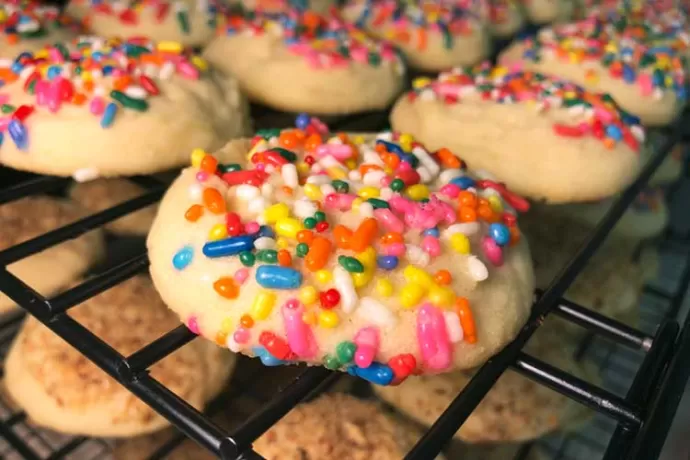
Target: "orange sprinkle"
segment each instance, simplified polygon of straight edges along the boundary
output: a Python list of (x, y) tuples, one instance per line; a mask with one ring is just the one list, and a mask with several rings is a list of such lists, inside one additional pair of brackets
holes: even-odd
[(474, 319), (469, 302), (465, 297), (458, 297), (456, 301), (456, 309), (464, 334), (464, 340), (471, 344), (476, 343), (477, 339), (476, 334), (476, 328)]
[(407, 43), (409, 43), (411, 37), (409, 32), (405, 30), (400, 30), (396, 32), (394, 40), (398, 42)]
[(442, 269), (440, 270), (439, 270), (435, 273), (433, 278), (436, 283), (440, 285), (449, 285), (452, 280), (452, 276), (451, 274), (448, 270)]
[(309, 152), (314, 152), (317, 147), (323, 143), (320, 135), (316, 133), (315, 133), (307, 137), (305, 143), (305, 149)]
[(383, 161), (386, 165), (394, 170), (397, 169), (400, 164), (400, 158), (396, 155), (392, 153), (386, 152), (380, 155)]
[(83, 105), (86, 101), (86, 97), (84, 94), (80, 93), (75, 93), (72, 100), (72, 104), (79, 106)]
[(442, 165), (448, 168), (457, 169), (462, 168), (462, 163), (460, 159), (453, 154), (450, 150), (446, 148), (441, 148), (437, 153), (439, 159)]
[(487, 222), (491, 222), (494, 218), (494, 213), (490, 205), (486, 204), (482, 204), (477, 207), (477, 214), (479, 218)]
[(353, 233), (350, 229), (345, 226), (341, 225), (336, 225), (333, 229), (333, 235), (336, 246), (341, 249), (350, 249), (350, 243)]
[(222, 214), (226, 211), (225, 202), (222, 196), (218, 190), (214, 188), (206, 188), (203, 192), (202, 196), (204, 205), (214, 214)]
[(310, 230), (299, 230), (296, 236), (299, 243), (303, 243), (310, 244), (312, 241), (314, 237), (313, 232)]
[(280, 133), (278, 141), (280, 146), (287, 149), (294, 149), (300, 144), (300, 140), (297, 135), (293, 130), (285, 130)]
[(205, 155), (201, 162), (200, 167), (201, 170), (206, 172), (209, 174), (215, 174), (218, 164), (218, 160), (212, 155)]
[(293, 192), (293, 190), (291, 187), (287, 186), (282, 186), (281, 189), (282, 192), (289, 196), (292, 196)]
[(222, 277), (214, 282), (214, 290), (221, 296), (227, 299), (234, 299), (238, 297), (239, 293), (239, 287), (236, 283), (234, 279), (229, 277)]
[(93, 80), (83, 81), (83, 89), (88, 93), (89, 93), (93, 92), (94, 88), (94, 84)]
[(458, 199), (459, 204), (463, 207), (476, 208), (478, 204), (477, 197), (474, 193), (464, 190), (459, 192)]
[(185, 219), (188, 221), (192, 222), (196, 222), (203, 214), (203, 208), (200, 204), (196, 204), (191, 206), (190, 206), (186, 212), (185, 213)]
[(517, 226), (511, 226), (509, 227), (510, 237), (510, 245), (513, 246), (519, 242), (521, 238), (521, 234)]
[(374, 218), (365, 218), (360, 224), (357, 229), (353, 234), (350, 240), (350, 248), (356, 252), (362, 252), (371, 245), (378, 232), (378, 221)]
[(386, 245), (392, 244), (395, 243), (401, 243), (404, 241), (403, 237), (400, 233), (396, 232), (390, 232), (383, 235), (380, 240), (381, 244)]
[(360, 173), (363, 177), (367, 172), (377, 170), (382, 170), (381, 166), (370, 164), (362, 164), (364, 165), (360, 165), (359, 170)]
[(278, 263), (280, 266), (287, 267), (291, 266), (292, 260), (292, 258), (290, 254), (287, 250), (283, 249), (282, 249), (277, 252)]
[(19, 36), (16, 34), (8, 34), (6, 38), (9, 44), (14, 45), (18, 43), (19, 41)]
[(469, 207), (465, 206), (461, 206), (459, 215), (460, 214), (459, 218), (460, 222), (473, 222), (477, 221), (477, 213), (474, 208)]
[(246, 314), (245, 314), (241, 316), (240, 321), (241, 326), (249, 329), (253, 327), (254, 323), (253, 319), (250, 315)]
[(114, 80), (113, 84), (113, 88), (119, 91), (124, 91), (131, 83), (131, 77), (125, 75)]
[(604, 146), (608, 149), (610, 150), (614, 148), (615, 146), (615, 140), (611, 138), (608, 137), (603, 140), (603, 142)]
[(227, 338), (227, 333), (220, 331), (218, 331), (215, 337), (215, 341), (218, 345), (223, 346), (227, 345), (226, 344)]
[(426, 29), (423, 27), (419, 27), (417, 30), (417, 48), (422, 51), (426, 49), (427, 47), (427, 36)]
[(311, 271), (315, 272), (323, 268), (328, 261), (332, 247), (331, 243), (328, 239), (318, 236), (316, 236), (309, 247), (309, 250), (305, 257), (305, 263), (307, 268)]

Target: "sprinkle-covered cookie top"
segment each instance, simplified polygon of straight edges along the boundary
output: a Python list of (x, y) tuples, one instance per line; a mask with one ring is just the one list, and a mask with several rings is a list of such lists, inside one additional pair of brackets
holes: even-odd
[(62, 28), (76, 28), (75, 24), (67, 17), (61, 14), (58, 8), (35, 1), (17, 0), (3, 0), (0, 4), (0, 49), (5, 45), (20, 45), (24, 39), (28, 41), (47, 37), (52, 30)]
[(377, 66), (387, 62), (400, 63), (397, 53), (390, 44), (369, 38), (362, 30), (334, 15), (321, 15), (310, 10), (304, 11), (292, 8), (285, 12), (276, 13), (257, 11), (233, 12), (226, 17), (225, 25), (220, 28), (219, 34), (229, 36), (241, 33), (260, 36), (266, 34), (280, 37), (290, 52), (303, 57), (315, 69), (345, 66), (352, 61)]
[[(198, 150), (191, 155), (195, 178), (188, 191), (192, 204), (178, 216), (208, 235), (203, 246), (183, 245), (169, 259), (176, 271), (199, 270), (199, 259), (223, 260), (228, 275), (210, 281), (203, 289), (213, 289), (233, 313), (242, 305), (252, 305), (239, 320), (227, 320), (212, 331), (201, 330), (196, 316), (184, 319), (192, 331), (214, 338), (236, 351), (248, 350), (269, 365), (304, 359), (335, 369), (341, 368), (380, 384), (399, 382), (416, 370), (440, 371), (451, 367), (454, 342), (477, 342), (472, 310), (465, 296), (494, 272), (486, 266), (501, 266), (510, 249), (521, 239), (514, 210), (526, 210), (529, 204), (497, 182), (467, 176), (463, 162), (449, 150), (429, 151), (407, 134), (384, 133), (368, 140), (331, 133), (319, 120), (300, 114), (293, 129), (260, 131), (253, 141), (245, 164), (220, 164), (215, 157)], [(415, 317), (418, 346), (384, 363), (373, 361), (384, 338), (380, 332)], [(313, 336), (318, 331), (351, 330), (353, 321), (364, 326), (332, 349), (322, 349)], [(276, 330), (274, 316), (282, 314), (282, 326)]]
[[(571, 64), (586, 66), (590, 63), (596, 63), (601, 66), (608, 77), (638, 87), (641, 95), (661, 98), (664, 91), (672, 91), (681, 102), (687, 101), (687, 90), (686, 57), (667, 44), (657, 44), (652, 35), (650, 27), (627, 28), (625, 20), (613, 26), (607, 21), (593, 17), (578, 22), (554, 27), (543, 30), (538, 37), (523, 41), (525, 47), (522, 58), (537, 62), (547, 58)], [(590, 66), (586, 71), (586, 78), (594, 82), (601, 78), (601, 70)]]
[(414, 81), (412, 90), (407, 96), (413, 100), (417, 99), (428, 100), (439, 99), (448, 104), (461, 103), (469, 97), (502, 104), (528, 104), (536, 111), (543, 111), (566, 109), (573, 115), (573, 123), (554, 122), (553, 131), (560, 136), (577, 138), (591, 136), (598, 139), (610, 148), (621, 142), (637, 152), (645, 138), (644, 131), (637, 118), (618, 107), (609, 95), (590, 92), (568, 81), (534, 72), (512, 71), (505, 67), (492, 67), (488, 65), (482, 65), (471, 69), (456, 69), (440, 74), (437, 79), (421, 78)]
[(455, 2), (425, 0), (414, 2), (395, 0), (365, 0), (359, 16), (355, 21), (358, 26), (382, 31), (382, 37), (395, 43), (410, 44), (421, 50), (426, 48), (429, 34), (438, 34), (442, 36), (445, 48), (449, 49), (453, 48), (454, 37), (474, 34), (481, 26), (480, 17), (485, 7), (482, 2), (476, 0), (454, 1)]
[(118, 114), (124, 111), (145, 112), (149, 109), (149, 101), (159, 95), (161, 90), (156, 82), (169, 79), (174, 76), (194, 80), (201, 78), (207, 69), (205, 60), (183, 49), (181, 45), (170, 42), (157, 44), (145, 39), (117, 40), (108, 40), (96, 37), (83, 37), (72, 43), (48, 46), (34, 53), (24, 52), (13, 60), (0, 61), (0, 150), (4, 142), (12, 141), (19, 150), (27, 150), (30, 144), (32, 115), (38, 111), (59, 114), (61, 110), (82, 110), (93, 115), (93, 123), (99, 123), (105, 130), (117, 122)]
[(492, 24), (504, 24), (509, 22), (512, 14), (519, 14), (517, 11), (519, 7), (517, 0), (488, 0), (488, 18)]

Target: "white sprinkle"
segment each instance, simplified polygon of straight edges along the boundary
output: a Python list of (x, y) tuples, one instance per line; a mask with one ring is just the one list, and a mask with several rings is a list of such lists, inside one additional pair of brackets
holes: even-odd
[(348, 178), (352, 181), (353, 181), (357, 182), (362, 180), (362, 178), (361, 174), (358, 170), (354, 169), (356, 170), (351, 170), (348, 175)]
[(334, 187), (329, 183), (321, 185), (320, 189), (324, 197), (329, 195), (332, 194), (336, 193), (336, 191)]
[(633, 125), (630, 129), (631, 132), (638, 142), (644, 142), (646, 138), (645, 132), (643, 128), (641, 126), (637, 125)]
[(420, 177), (421, 182), (426, 184), (427, 183), (431, 182), (433, 179), (432, 175), (429, 171), (428, 169), (423, 166), (419, 166), (416, 170)]
[(94, 95), (96, 96), (103, 97), (105, 96), (107, 92), (105, 88), (101, 85), (97, 85), (94, 89)]
[(229, 334), (227, 337), (226, 341), (226, 345), (231, 352), (237, 353), (241, 351), (242, 349), (242, 345), (238, 344), (234, 339), (233, 334)]
[(272, 197), (274, 193), (274, 186), (269, 183), (263, 183), (261, 187), (261, 193), (264, 198), (268, 199)]
[(406, 247), (406, 257), (408, 261), (412, 264), (424, 267), (428, 265), (430, 261), (430, 256), (420, 247), (415, 245), (407, 244)]
[(384, 166), (384, 163), (380, 156), (374, 151), (372, 150), (366, 150), (363, 154), (363, 163), (366, 164), (373, 164), (379, 166)]
[(74, 180), (80, 183), (87, 182), (95, 179), (100, 176), (99, 170), (95, 168), (82, 168), (74, 172), (73, 177)]
[(274, 248), (276, 243), (274, 239), (273, 238), (265, 237), (260, 237), (254, 241), (254, 247), (258, 250), (268, 249), (272, 249)]
[(286, 186), (293, 188), (296, 188), (299, 184), (298, 175), (296, 167), (294, 164), (289, 163), (284, 165), (281, 169), (282, 178)]
[(451, 236), (456, 233), (461, 233), (467, 236), (475, 235), (480, 229), (480, 224), (477, 222), (467, 222), (465, 223), (458, 223), (451, 225), (444, 230), (443, 236), (447, 238)]
[(175, 72), (175, 68), (173, 63), (169, 62), (169, 61), (164, 63), (161, 67), (158, 75), (161, 80), (167, 80), (171, 78)]
[(364, 218), (373, 217), (374, 209), (372, 204), (368, 202), (364, 202), (359, 205), (358, 211), (359, 215)]
[(370, 322), (380, 327), (393, 327), (397, 322), (397, 318), (394, 313), (381, 303), (370, 297), (363, 297), (360, 300), (357, 310), (355, 314), (362, 319), (368, 322)]
[(311, 201), (307, 199), (299, 199), (294, 203), (293, 207), (293, 211), (296, 217), (299, 217), (301, 220), (314, 215), (313, 214), (319, 210), (316, 205)]
[(275, 170), (275, 166), (269, 164), (265, 166), (264, 171), (265, 172), (269, 175), (271, 175)]
[(147, 91), (143, 87), (136, 85), (129, 85), (125, 91), (126, 95), (132, 98), (141, 100), (145, 99), (148, 95)]
[(347, 314), (352, 313), (357, 306), (358, 298), (351, 275), (341, 266), (338, 266), (333, 269), (334, 285), (340, 293), (341, 297), (341, 304), (343, 311)]
[(203, 191), (203, 187), (199, 184), (195, 183), (189, 186), (189, 196), (191, 200), (196, 201), (200, 200), (202, 196)]
[(448, 311), (443, 312), (444, 317), (449, 340), (453, 343), (456, 343), (462, 341), (464, 334), (458, 315), (454, 312)]
[(332, 168), (342, 168), (342, 166), (339, 161), (332, 156), (331, 155), (327, 155), (322, 157), (319, 159), (319, 164), (325, 168), (325, 169)]
[(419, 146), (413, 148), (412, 152), (419, 160), (422, 164), (428, 171), (432, 177), (436, 177), (439, 173), (441, 169), (437, 163), (429, 154), (425, 149)]
[(389, 142), (393, 139), (393, 133), (389, 131), (379, 133), (376, 137), (376, 140), (381, 140)]
[(439, 179), (442, 184), (448, 184), (451, 180), (455, 178), (465, 176), (461, 169), (448, 169), (441, 172), (439, 176)]
[(258, 197), (248, 203), (248, 211), (254, 214), (262, 214), (265, 209), (266, 209), (267, 205), (266, 199), (262, 197)]
[(386, 175), (385, 171), (379, 170), (371, 170), (365, 174), (362, 180), (365, 185), (372, 186), (381, 186), (381, 181)]
[(236, 197), (244, 201), (249, 201), (259, 196), (260, 194), (260, 188), (247, 184), (242, 184), (236, 187), (235, 192)]
[(423, 89), (419, 94), (418, 99), (422, 101), (432, 101), (436, 99), (436, 96), (433, 90), (429, 89)]
[(306, 183), (320, 185), (327, 184), (331, 182), (331, 179), (326, 175), (312, 175), (307, 178)]
[(389, 187), (386, 187), (381, 189), (379, 199), (386, 201), (391, 199), (392, 198), (394, 194), (393, 190)]
[[(22, 80), (26, 80), (29, 76), (33, 74), (36, 68), (34, 65), (29, 65), (23, 69), (20, 73), (20, 77)], [(13, 61), (9, 61), (9, 64), (6, 66), (3, 65), (4, 62), (0, 62), (0, 67), (11, 67), (11, 65)]]
[(488, 271), (484, 263), (475, 256), (470, 256), (468, 260), (468, 266), (470, 274), (475, 281), (482, 281), (488, 278)]

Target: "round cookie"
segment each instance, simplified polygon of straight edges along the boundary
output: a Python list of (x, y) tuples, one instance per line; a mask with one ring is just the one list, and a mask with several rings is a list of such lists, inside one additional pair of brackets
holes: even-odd
[[(8, 265), (8, 270), (43, 296), (52, 296), (81, 276), (102, 256), (105, 250), (102, 232), (97, 229), (75, 238)], [(0, 205), (0, 251), (4, 250), (85, 217), (86, 213), (72, 203), (47, 196), (32, 196)], [(15, 303), (0, 292), (0, 314), (16, 307)]]
[(276, 12), (288, 10), (291, 8), (296, 8), (302, 10), (310, 10), (322, 14), (328, 13), (331, 7), (337, 7), (339, 1), (333, 0), (231, 0), (231, 4), (238, 4), (248, 10), (259, 10), (269, 12)]
[[(74, 184), (69, 191), (69, 196), (82, 207), (92, 213), (96, 213), (113, 207), (131, 199), (141, 196), (146, 193), (146, 189), (126, 179), (115, 178), (113, 179), (99, 179), (88, 182)], [(105, 225), (105, 229), (117, 235), (143, 236), (147, 234), (155, 217), (158, 207), (156, 203), (120, 218)]]
[(529, 315), (534, 285), (527, 247), (520, 239), (511, 204), (523, 210), (528, 203), (492, 181), (473, 179), (460, 169), (462, 162), (449, 151), (430, 152), (410, 137), (383, 133), (370, 142), (328, 133), (319, 120), (299, 116), (296, 129), (262, 131), (254, 140), (252, 150), (238, 150), (232, 165), (217, 165), (213, 156), (195, 156), (166, 194), (148, 238), (151, 275), (164, 300), (194, 332), (272, 365), (301, 361), (343, 370), (383, 385), (404, 379), (411, 372), (435, 373), (480, 365), (515, 337)]
[(529, 21), (535, 24), (544, 24), (570, 21), (574, 17), (577, 7), (576, 0), (523, 0), (523, 6)]
[(67, 13), (81, 20), (86, 28), (96, 35), (107, 37), (121, 37), (125, 38), (144, 37), (157, 41), (170, 41), (180, 43), (186, 46), (198, 47), (206, 45), (213, 37), (221, 12), (224, 8), (224, 0), (74, 0), (70, 0), (67, 9)]
[[(456, 433), (454, 438), (471, 443), (523, 442), (535, 439), (555, 430), (572, 427), (581, 423), (591, 415), (590, 411), (576, 402), (511, 370), (507, 370), (498, 380)], [(433, 424), (454, 399), (466, 386), (474, 375), (474, 371), (460, 371), (441, 375), (412, 377), (400, 385), (384, 387), (374, 386), (373, 391), (383, 400), (413, 420), (428, 426)], [(574, 343), (566, 342), (562, 336), (558, 336), (546, 326), (542, 326), (525, 348), (526, 352), (580, 378), (590, 381), (597, 380), (587, 365), (576, 362), (572, 357), (575, 351)]]
[[(421, 434), (414, 426), (383, 411), (379, 404), (369, 401), (365, 401), (346, 394), (326, 394), (310, 402), (301, 404), (296, 407), (258, 439), (253, 443), (254, 450), (265, 458), (270, 459), (292, 460), (309, 459), (397, 460), (404, 457), (414, 445)], [(444, 459), (443, 455), (437, 455), (436, 460)]]
[(184, 162), (192, 148), (218, 148), (230, 139), (244, 135), (247, 130), (248, 109), (235, 80), (208, 68), (203, 59), (170, 43), (156, 44), (147, 40), (120, 41), (91, 37), (83, 37), (75, 42), (45, 49), (46, 57), (37, 62), (35, 71), (31, 71), (37, 53), (23, 58), (17, 63), (0, 61), (0, 102), (14, 111), (0, 116), (0, 163), (13, 168), (51, 175), (72, 176), (79, 181), (91, 180), (99, 176), (133, 175), (157, 172), (178, 166)]
[(0, 3), (0, 59), (12, 59), (24, 51), (34, 52), (49, 44), (68, 40), (76, 36), (80, 29), (77, 23), (64, 14), (55, 6), (43, 4), (39, 1), (27, 0), (11, 0)]
[[(30, 420), (37, 424), (60, 432), (92, 436), (125, 437), (157, 431), (169, 424), (164, 418), (97, 367), (83, 355), (32, 317), (28, 317), (11, 347), (5, 365), (5, 385), (12, 399), (25, 410)], [(70, 310), (70, 316), (125, 356), (134, 352), (178, 326), (177, 319), (162, 302), (147, 277), (140, 275), (118, 285)], [(205, 341), (195, 340), (151, 367), (151, 376), (199, 410), (219, 392), (234, 367), (234, 355)]]
[(680, 54), (665, 47), (656, 46), (645, 36), (632, 38), (626, 37), (624, 31), (611, 31), (594, 17), (579, 22), (543, 29), (536, 38), (530, 38), (514, 44), (501, 54), (499, 61), (511, 67), (553, 75), (569, 80), (592, 91), (608, 93), (614, 98), (621, 108), (640, 118), (645, 125), (654, 126), (666, 125), (676, 118), (687, 102), (687, 71)]
[(402, 60), (390, 44), (371, 40), (360, 30), (335, 16), (322, 16), (310, 11), (302, 12), (293, 9), (279, 14), (256, 12), (230, 14), (216, 39), (206, 49), (204, 55), (215, 66), (237, 77), (243, 89), (252, 100), (279, 110), (325, 114), (344, 114), (387, 108), (402, 89), (405, 71)]
[(489, 28), (493, 36), (500, 38), (508, 38), (513, 36), (517, 33), (522, 30), (526, 23), (523, 9), (517, 0), (488, 0), (488, 18)]
[(391, 113), (391, 126), (397, 131), (412, 134), (431, 149), (446, 147), (461, 154), (471, 169), (487, 171), (517, 193), (548, 202), (563, 202), (596, 200), (619, 192), (635, 178), (640, 166), (640, 143), (644, 141), (644, 131), (634, 118), (620, 110), (608, 96), (588, 92), (570, 82), (536, 73), (509, 72), (503, 67), (491, 68), (487, 64), (468, 70), (456, 69), (443, 73), (435, 80), (419, 79), (414, 82), (414, 89), (399, 99)]
[(402, 51), (411, 67), (423, 71), (436, 72), (456, 66), (465, 66), (477, 64), (488, 57), (491, 50), (488, 31), (480, 16), (482, 11), (472, 5), (465, 5), (461, 2), (454, 3), (429, 0), (422, 0), (418, 2), (407, 2), (396, 0), (352, 0), (343, 7), (343, 16), (375, 37), (388, 40)]

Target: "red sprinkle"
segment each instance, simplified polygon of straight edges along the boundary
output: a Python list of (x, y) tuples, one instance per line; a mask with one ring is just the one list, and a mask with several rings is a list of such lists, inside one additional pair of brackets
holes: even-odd
[(228, 185), (235, 185), (248, 184), (257, 187), (261, 186), (267, 178), (268, 174), (262, 171), (256, 170), (245, 170), (243, 171), (237, 171), (224, 173), (221, 177)]
[(476, 182), (477, 186), (483, 189), (491, 188), (499, 192), (503, 199), (511, 205), (515, 210), (522, 212), (526, 212), (529, 210), (530, 206), (529, 202), (525, 199), (507, 190), (504, 185), (488, 180), (480, 180)]
[(140, 75), (140, 83), (143, 88), (150, 94), (152, 95), (156, 95), (160, 94), (160, 91), (154, 81), (148, 77), (144, 75)]
[(329, 289), (324, 292), (320, 292), (319, 297), (320, 303), (323, 309), (330, 309), (335, 307), (340, 301), (340, 293), (335, 289)]
[(264, 346), (269, 353), (278, 359), (283, 360), (290, 360), (294, 355), (286, 341), (282, 339), (272, 332), (268, 331), (265, 331), (260, 334), (259, 340), (260, 344)]
[(569, 126), (561, 124), (554, 124), (553, 129), (555, 133), (561, 136), (568, 137), (582, 137), (585, 135), (580, 128), (576, 126)]

